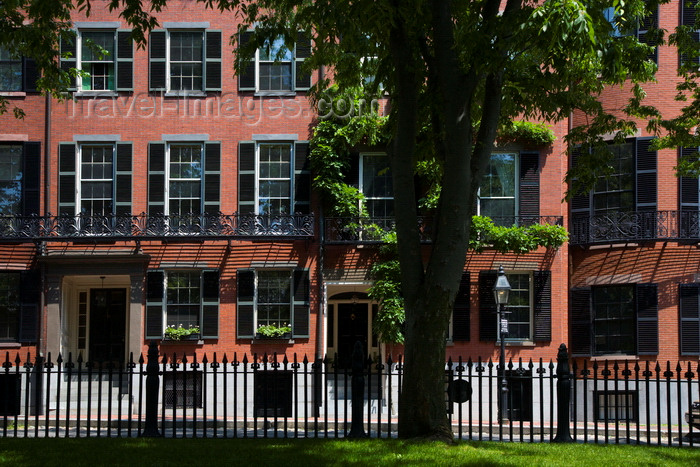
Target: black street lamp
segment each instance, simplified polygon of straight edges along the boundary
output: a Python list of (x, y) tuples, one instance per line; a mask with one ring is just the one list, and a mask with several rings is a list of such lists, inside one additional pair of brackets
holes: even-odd
[(508, 320), (502, 307), (507, 304), (511, 287), (507, 279), (502, 264), (499, 268), (496, 282), (493, 288), (494, 297), (497, 305), (497, 313), (500, 331), (500, 375), (501, 379), (500, 400), (500, 409), (498, 415), (499, 424), (508, 423), (508, 391), (505, 367), (505, 339), (508, 334)]

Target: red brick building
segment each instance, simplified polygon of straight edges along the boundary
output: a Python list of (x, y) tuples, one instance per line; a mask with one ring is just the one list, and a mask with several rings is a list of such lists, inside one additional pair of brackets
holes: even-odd
[[(0, 267), (5, 304), (0, 319), (0, 348), (23, 354), (80, 354), (87, 359), (121, 360), (143, 352), (150, 339), (159, 339), (166, 353), (281, 353), (315, 356), (337, 353), (346, 359), (350, 343), (360, 338), (370, 356), (400, 350), (380, 343), (371, 326), (377, 307), (365, 294), (372, 280), (367, 273), (379, 247), (359, 232), (342, 235), (335, 220), (325, 218), (311, 188), (307, 145), (317, 116), (305, 93), (321, 72), (305, 75), (299, 66), (309, 52), (303, 37), (281, 62), (273, 63), (261, 49), (242, 76), (234, 76), (231, 37), (237, 31), (237, 22), (192, 2), (172, 1), (158, 17), (161, 26), (150, 34), (145, 50), (131, 43), (125, 23), (97, 2), (88, 18), (75, 14), (75, 40), (65, 42), (62, 66), (87, 72), (76, 81), (72, 100), (61, 102), (34, 93), (31, 60), (2, 59), (0, 66), (12, 71), (0, 92), (27, 112), (24, 121), (3, 114), (0, 142), (4, 167)], [(465, 257), (465, 274), (449, 332), (448, 357), (496, 357), (498, 329), (491, 289), (498, 266), (503, 265), (513, 286), (507, 356), (514, 359), (553, 358), (560, 343), (569, 341), (569, 321), (582, 324), (581, 289), (617, 284), (656, 283), (668, 296), (659, 294), (659, 356), (678, 357), (678, 298), (669, 293), (681, 282), (691, 282), (694, 246), (662, 241), (631, 246), (626, 240), (605, 243), (606, 249), (590, 248), (595, 241), (578, 237), (574, 221), (573, 248), (543, 249), (524, 255), (503, 255), (490, 251)], [(551, 222), (569, 226), (563, 181), (568, 165), (563, 139), (570, 121), (552, 125), (557, 138), (551, 147), (505, 146), (496, 149), (480, 194), (479, 212), (505, 223)], [(382, 223), (392, 216), (390, 182), (381, 148), (358, 152), (353, 181), (366, 196), (372, 215)], [(679, 208), (676, 183), (656, 183), (655, 202), (637, 206), (676, 212)], [(281, 340), (255, 337), (258, 326), (288, 323), (292, 333)], [(163, 339), (167, 326), (199, 327), (197, 339), (178, 341)], [(674, 91), (662, 78), (650, 96), (667, 106)], [(672, 177), (676, 154), (657, 160), (657, 177)], [(659, 63), (673, 62), (671, 49), (659, 49)], [(589, 215), (583, 206), (573, 205), (572, 217)], [(110, 52), (101, 58), (88, 44), (96, 44)], [(675, 14), (661, 17), (666, 28), (679, 17)], [(661, 7), (665, 11), (679, 10), (675, 3)]]
[[(591, 193), (575, 197), (571, 202), (569, 271), (571, 292), (570, 320), (571, 326), (570, 347), (573, 354), (602, 360), (611, 358), (658, 361), (696, 361), (700, 352), (700, 333), (698, 309), (697, 243), (698, 195), (698, 179), (676, 178), (675, 169), (682, 152), (692, 152), (698, 148), (652, 150), (649, 146), (654, 136), (646, 132), (644, 122), (639, 122), (639, 133), (621, 145), (614, 145), (616, 171), (610, 180), (598, 183)], [(668, 46), (656, 47), (654, 59), (658, 65), (657, 82), (643, 85), (647, 95), (646, 103), (658, 107), (666, 118), (676, 115), (684, 103), (675, 101), (678, 63), (681, 58), (675, 48)], [(679, 24), (694, 26), (696, 10), (691, 6), (683, 6), (683, 1), (661, 5), (652, 20), (661, 28), (672, 33)], [(621, 109), (628, 90), (607, 89), (601, 100), (607, 110)], [(571, 124), (576, 125), (584, 122), (575, 114)], [(643, 37), (646, 26), (641, 23), (637, 34)]]

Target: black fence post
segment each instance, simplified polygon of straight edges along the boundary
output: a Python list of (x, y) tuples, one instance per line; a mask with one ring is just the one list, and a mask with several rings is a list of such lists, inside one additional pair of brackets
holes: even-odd
[(570, 406), (571, 384), (569, 364), (569, 359), (566, 345), (562, 343), (559, 348), (557, 358), (557, 366), (556, 370), (557, 378), (557, 433), (552, 442), (561, 443), (570, 443), (574, 441), (570, 434), (569, 420)]
[(159, 381), (159, 354), (158, 345), (155, 340), (151, 340), (147, 356), (146, 377), (146, 406), (145, 410), (146, 418), (143, 432), (139, 435), (142, 437), (160, 437), (161, 435), (158, 429), (158, 403)]
[(356, 341), (352, 356), (352, 382), (351, 386), (352, 402), (352, 414), (351, 429), (346, 438), (366, 438), (367, 436), (364, 431), (363, 418), (364, 386), (365, 384), (363, 370), (364, 372), (364, 355), (360, 341)]

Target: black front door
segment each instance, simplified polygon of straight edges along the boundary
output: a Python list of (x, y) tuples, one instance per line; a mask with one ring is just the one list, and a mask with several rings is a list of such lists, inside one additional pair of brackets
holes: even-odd
[(368, 322), (367, 303), (350, 304), (346, 303), (337, 305), (338, 313), (338, 321), (337, 325), (338, 333), (338, 357), (340, 368), (351, 368), (353, 348), (356, 341), (360, 341), (365, 358), (367, 357), (368, 331)]
[(90, 338), (89, 359), (94, 362), (105, 362), (109, 361), (120, 362), (124, 360), (125, 348), (126, 308), (126, 289), (107, 289), (99, 288), (90, 290)]

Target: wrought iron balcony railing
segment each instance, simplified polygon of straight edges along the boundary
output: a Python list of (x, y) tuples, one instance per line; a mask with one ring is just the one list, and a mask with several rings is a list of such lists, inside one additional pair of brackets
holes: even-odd
[(700, 212), (696, 211), (631, 211), (629, 212), (619, 212), (591, 215), (579, 215), (573, 214), (570, 221), (570, 244), (582, 246), (600, 244), (653, 241), (681, 241), (696, 242), (700, 241)]
[(195, 214), (178, 216), (150, 215), (143, 213), (136, 215), (102, 215), (90, 216), (86, 215), (68, 216), (0, 216), (0, 241), (54, 241), (86, 239), (95, 240), (185, 239), (191, 237), (206, 239), (281, 237), (291, 239), (314, 237), (314, 216), (301, 214), (287, 215), (222, 214), (214, 215), (199, 215)]
[[(360, 244), (383, 243), (382, 237), (385, 233), (394, 229), (395, 222), (393, 217), (371, 218), (354, 217), (356, 218), (326, 218), (324, 224), (325, 242), (329, 244)], [(510, 216), (492, 219), (496, 225), (510, 226), (516, 225), (523, 226), (538, 224), (563, 225), (563, 216)], [(421, 242), (431, 242), (432, 226), (432, 218), (426, 217), (419, 217), (419, 229), (421, 236)]]

